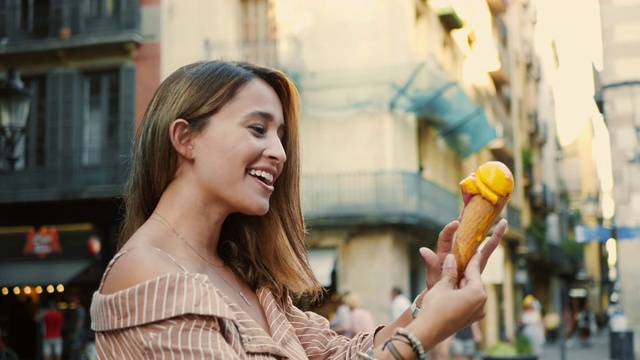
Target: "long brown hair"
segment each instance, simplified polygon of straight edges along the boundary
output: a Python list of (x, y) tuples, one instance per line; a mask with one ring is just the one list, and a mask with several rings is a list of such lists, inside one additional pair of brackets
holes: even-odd
[(177, 169), (178, 155), (169, 138), (169, 127), (176, 118), (186, 119), (195, 133), (200, 132), (208, 125), (210, 118), (232, 99), (245, 84), (257, 77), (269, 84), (276, 92), (282, 105), (286, 130), (283, 140), (283, 145), (287, 158), (270, 200), (270, 209), (265, 216), (251, 216), (240, 214), (232, 214), (225, 220), (220, 234), (219, 253), (226, 263), (253, 288), (269, 287), (278, 297), (290, 290), (296, 296), (308, 292), (316, 299), (320, 294), (322, 289), (308, 263), (304, 237), (306, 233), (300, 198), (299, 129), (299, 93), (292, 81), (280, 71), (245, 62), (210, 61), (190, 64), (177, 70), (161, 83), (145, 112), (141, 126), (136, 135), (131, 157), (131, 171), (124, 193), (125, 215), (120, 240), (121, 247), (152, 214), (163, 192), (172, 180)]

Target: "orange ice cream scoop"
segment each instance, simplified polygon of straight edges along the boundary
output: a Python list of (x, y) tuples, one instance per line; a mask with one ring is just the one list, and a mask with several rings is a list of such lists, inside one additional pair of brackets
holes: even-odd
[(459, 227), (456, 233), (452, 250), (457, 262), (459, 276), (461, 275), (470, 259), (477, 251), (491, 227), (495, 223), (506, 204), (510, 200), (514, 184), (513, 174), (506, 165), (498, 161), (490, 161), (481, 165), (476, 171), (460, 182), (464, 204)]

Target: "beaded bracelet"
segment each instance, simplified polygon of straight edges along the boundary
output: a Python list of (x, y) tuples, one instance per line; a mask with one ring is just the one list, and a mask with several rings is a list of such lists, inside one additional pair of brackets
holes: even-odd
[(391, 340), (395, 340), (405, 344), (411, 347), (413, 347), (411, 342), (409, 341), (404, 337), (402, 337), (398, 335), (394, 335), (391, 339)]
[(426, 356), (425, 353), (424, 348), (420, 340), (407, 330), (401, 327), (395, 328), (395, 334), (404, 337), (409, 341), (414, 352), (417, 356), (419, 360), (426, 360)]

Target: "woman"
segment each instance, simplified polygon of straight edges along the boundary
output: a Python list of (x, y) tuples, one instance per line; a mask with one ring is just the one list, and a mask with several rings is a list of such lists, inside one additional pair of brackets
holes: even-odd
[(345, 299), (349, 294), (349, 292), (345, 292), (339, 296), (338, 303), (335, 313), (330, 320), (330, 328), (338, 334), (350, 337), (354, 335), (351, 312), (349, 305), (345, 303)]
[(350, 292), (344, 297), (344, 302), (349, 308), (351, 312), (352, 327), (354, 333), (369, 332), (374, 332), (376, 327), (376, 323), (372, 313), (365, 305), (360, 296), (354, 292)]
[(292, 298), (307, 293), (317, 298), (322, 290), (310, 267), (304, 242), (305, 228), (301, 209), (299, 188), (298, 93), (292, 82), (282, 72), (242, 62), (211, 61), (192, 64), (178, 69), (160, 85), (148, 107), (134, 142), (130, 178), (124, 195), (126, 212), (119, 251), (109, 265), (92, 303), (92, 326), (96, 332), (96, 347), (100, 358), (148, 358), (158, 356), (201, 358), (356, 358), (360, 352), (363, 357), (412, 359), (460, 328), (483, 317), (486, 297), (480, 278), (481, 269), (504, 233), (506, 222), (502, 221), (482, 253), (476, 255), (463, 275), (458, 276), (450, 249), (457, 222), (447, 225), (440, 234), (438, 255), (425, 248), (421, 252), (427, 264), (429, 290), (416, 300), (422, 311), (407, 311), (399, 319), (373, 333), (360, 333), (349, 339), (332, 331), (327, 320), (317, 314), (299, 311), (292, 303)]
[(523, 312), (521, 316), (521, 324), (523, 327), (523, 333), (529, 341), (535, 354), (541, 354), (545, 340), (544, 328), (542, 315), (538, 305), (538, 301), (534, 296), (529, 294), (525, 298), (523, 301)]

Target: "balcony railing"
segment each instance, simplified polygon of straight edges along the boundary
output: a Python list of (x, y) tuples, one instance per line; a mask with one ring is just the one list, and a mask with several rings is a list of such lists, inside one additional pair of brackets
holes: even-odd
[[(0, 53), (8, 53), (19, 51), (40, 50), (49, 44), (53, 47), (63, 47), (92, 45), (107, 42), (130, 40), (131, 35), (139, 33), (140, 23), (140, 6), (138, 0), (60, 0), (38, 1), (5, 0), (0, 2), (0, 39), (4, 46), (0, 47)], [(32, 49), (34, 44), (38, 45), (39, 49)]]
[[(439, 229), (459, 216), (461, 200), (458, 195), (445, 189), (415, 173), (401, 172), (376, 172), (370, 173), (304, 175), (302, 181), (302, 200), (307, 223), (311, 226), (355, 225), (364, 224), (399, 224), (420, 226), (432, 229)], [(521, 212), (517, 206), (509, 203), (504, 209), (501, 217), (507, 219), (511, 232), (522, 233)]]
[(534, 183), (529, 192), (530, 197), (532, 206), (536, 209), (541, 210), (545, 212), (550, 212), (554, 210), (555, 205), (555, 201), (554, 194), (546, 184), (537, 182), (539, 183)]
[(357, 225), (364, 224), (392, 224), (411, 225), (437, 230), (459, 216), (460, 198), (455, 194), (425, 179), (419, 173), (399, 172), (374, 172), (372, 173), (328, 174), (304, 175), (302, 181), (302, 200), (307, 223), (311, 226)]
[(93, 151), (89, 157), (86, 151), (51, 152), (47, 154), (46, 165), (41, 167), (31, 167), (17, 168), (14, 172), (0, 173), (0, 203), (71, 200), (97, 198), (114, 197), (121, 194), (125, 181), (127, 163), (122, 152), (117, 149), (106, 149), (101, 151)]

